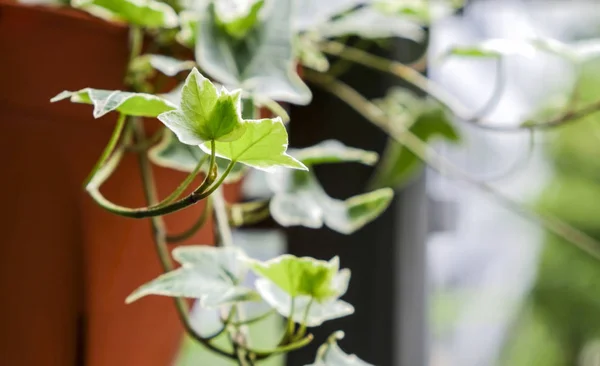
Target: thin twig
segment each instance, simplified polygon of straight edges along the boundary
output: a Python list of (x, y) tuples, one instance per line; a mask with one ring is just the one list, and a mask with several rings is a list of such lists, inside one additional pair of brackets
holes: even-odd
[(453, 95), (449, 93), (440, 86), (407, 65), (362, 51), (334, 41), (322, 42), (320, 46), (324, 52), (341, 57), (396, 76), (414, 85), (451, 110), (453, 114), (461, 120), (483, 129), (500, 132), (517, 132), (529, 129), (545, 129), (554, 127), (578, 120), (600, 110), (600, 99), (577, 110), (569, 110), (562, 114), (547, 121), (530, 125), (513, 126), (507, 124), (489, 121), (475, 114)]
[(177, 243), (185, 240), (189, 238), (195, 234), (198, 230), (202, 228), (210, 214), (212, 210), (212, 201), (211, 197), (207, 197), (206, 204), (201, 213), (199, 217), (190, 228), (180, 233), (176, 234), (171, 234), (167, 235), (167, 241), (170, 243)]
[(545, 213), (533, 211), (508, 197), (487, 183), (476, 180), (433, 150), (410, 131), (398, 129), (379, 107), (368, 100), (351, 87), (327, 75), (313, 72), (305, 72), (305, 78), (335, 95), (372, 123), (377, 126), (411, 151), (429, 166), (440, 174), (450, 176), (464, 181), (491, 195), (500, 203), (511, 210), (518, 213), (527, 218), (539, 223), (555, 234), (567, 240), (595, 258), (600, 259), (600, 242), (579, 230), (551, 215)]

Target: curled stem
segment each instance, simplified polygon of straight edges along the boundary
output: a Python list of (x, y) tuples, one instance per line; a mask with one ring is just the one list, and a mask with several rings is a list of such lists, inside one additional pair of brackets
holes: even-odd
[[(93, 199), (103, 208), (117, 215), (133, 218), (143, 218), (161, 216), (181, 210), (195, 204), (211, 195), (224, 181), (234, 167), (235, 163), (233, 160), (228, 166), (225, 171), (211, 187), (205, 190), (206, 182), (210, 183), (210, 179), (205, 179), (205, 181), (198, 189), (186, 196), (178, 200), (165, 205), (157, 204), (146, 207), (134, 208), (126, 207), (116, 204), (105, 198), (99, 190), (101, 186), (114, 170), (106, 170), (110, 174), (96, 174), (95, 178), (87, 185), (86, 189)], [(210, 172), (207, 177), (211, 176)]]

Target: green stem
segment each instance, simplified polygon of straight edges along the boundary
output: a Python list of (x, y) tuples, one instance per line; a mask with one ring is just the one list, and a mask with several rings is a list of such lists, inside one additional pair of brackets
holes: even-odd
[(127, 147), (127, 150), (133, 152), (140, 152), (145, 151), (149, 149), (154, 145), (158, 143), (162, 137), (164, 133), (165, 129), (164, 127), (161, 127), (152, 137), (140, 143), (133, 145)]
[(266, 219), (270, 216), (269, 201), (267, 200), (262, 200), (260, 201), (235, 204), (231, 205), (229, 209), (230, 216), (229, 223), (232, 227), (239, 227), (245, 225), (251, 225), (262, 221)]
[(206, 204), (200, 216), (192, 226), (186, 230), (180, 233), (176, 234), (171, 234), (167, 236), (167, 241), (170, 243), (177, 243), (185, 240), (189, 238), (195, 234), (198, 230), (202, 228), (206, 221), (209, 216), (209, 214), (212, 210), (212, 202), (211, 197), (207, 197)]
[[(171, 271), (174, 267), (167, 247), (165, 224), (161, 217), (152, 217), (151, 221), (156, 250), (162, 267), (165, 272)], [(198, 334), (193, 328), (189, 319), (187, 302), (181, 298), (175, 298), (174, 300), (179, 317), (187, 332), (191, 337), (199, 342), (212, 351), (223, 356), (234, 359), (236, 357), (228, 352), (214, 345), (207, 339)], [(149, 205), (156, 203), (157, 199), (156, 189), (150, 163), (146, 153), (142, 152), (137, 154), (142, 179), (144, 194)], [(145, 135), (142, 122), (137, 119), (133, 121), (134, 125), (134, 139), (138, 142), (145, 140)]]
[(302, 348), (309, 344), (313, 339), (313, 334), (308, 334), (307, 336), (295, 342), (280, 346), (272, 350), (259, 350), (249, 349), (248, 351), (255, 355), (257, 360), (263, 360), (274, 355), (285, 353)]
[(542, 225), (553, 233), (573, 244), (595, 258), (600, 259), (600, 242), (585, 233), (549, 214), (534, 211), (518, 203), (502, 193), (489, 184), (475, 179), (440, 155), (428, 145), (411, 132), (394, 125), (391, 121), (379, 107), (365, 98), (351, 87), (327, 75), (315, 73), (306, 69), (305, 78), (333, 94), (339, 98), (372, 123), (381, 129), (412, 152), (430, 167), (442, 175), (449, 176), (462, 180), (489, 194), (508, 209)]
[(91, 182), (86, 188), (92, 198), (102, 207), (110, 212), (118, 215), (137, 219), (150, 217), (161, 216), (181, 210), (195, 204), (211, 195), (224, 181), (235, 165), (235, 161), (232, 161), (216, 183), (207, 190), (201, 193), (200, 188), (183, 198), (164, 206), (158, 205), (152, 205), (148, 207), (133, 208), (121, 206), (114, 203), (105, 198), (99, 190), (100, 186), (105, 180), (96, 179)]
[(158, 207), (165, 206), (177, 199), (189, 186), (194, 180), (198, 174), (201, 170), (202, 166), (206, 160), (206, 156), (203, 156), (198, 163), (194, 169), (175, 190), (158, 204), (155, 206)]
[(301, 323), (294, 339), (297, 339), (303, 337), (306, 333), (307, 328), (306, 325), (306, 320), (308, 316), (310, 309), (313, 304), (315, 298), (311, 298), (310, 302), (308, 303), (304, 313), (303, 315), (303, 319)]
[(260, 315), (253, 318), (248, 319), (241, 321), (231, 322), (231, 325), (235, 326), (250, 325), (265, 319), (276, 312), (272, 309)]
[(99, 159), (94, 166), (92, 170), (87, 177), (84, 182), (84, 187), (88, 185), (89, 183), (94, 177), (98, 171), (106, 162), (110, 156), (113, 152), (120, 138), (125, 125), (126, 115), (120, 113), (117, 120), (115, 127), (112, 133), (108, 143), (104, 149)]

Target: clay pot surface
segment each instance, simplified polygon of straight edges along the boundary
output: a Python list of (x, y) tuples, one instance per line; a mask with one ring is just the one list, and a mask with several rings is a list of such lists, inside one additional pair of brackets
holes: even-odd
[[(43, 365), (48, 366), (165, 366), (171, 364), (179, 347), (182, 330), (171, 300), (160, 297), (149, 297), (130, 305), (124, 305), (124, 298), (138, 286), (162, 273), (154, 250), (149, 221), (124, 218), (105, 211), (96, 205), (82, 189), (82, 182), (100, 154), (114, 126), (115, 115), (93, 120), (91, 106), (64, 102), (51, 104), (48, 100), (62, 90), (76, 90), (86, 87), (121, 89), (128, 52), (128, 30), (123, 26), (111, 24), (70, 9), (27, 6), (0, 0), (0, 95), (0, 191), (3, 195), (0, 217), (0, 291), (3, 295), (0, 304), (0, 363), (13, 366)], [(128, 206), (142, 206), (144, 202), (136, 156), (129, 155), (102, 190), (113, 201)], [(173, 232), (183, 231), (195, 221), (203, 208), (201, 204), (165, 217), (169, 228)], [(162, 168), (154, 168), (160, 196), (165, 197), (184, 178), (185, 174)], [(208, 244), (214, 239), (210, 222), (187, 243)], [(230, 201), (238, 199), (239, 187), (228, 187), (225, 194)]]

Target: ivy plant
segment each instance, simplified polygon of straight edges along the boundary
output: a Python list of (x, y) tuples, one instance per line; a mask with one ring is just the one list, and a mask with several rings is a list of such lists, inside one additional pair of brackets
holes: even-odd
[[(518, 211), (538, 218), (548, 229), (597, 257), (599, 244), (585, 234), (564, 223), (522, 207), (493, 188), (457, 168), (433, 150), (428, 142), (438, 137), (457, 143), (461, 141), (456, 119), (480, 128), (497, 129), (479, 113), (472, 112), (422, 73), (422, 62), (404, 64), (369, 53), (365, 48), (388, 38), (402, 38), (415, 42), (426, 42), (425, 27), (441, 14), (448, 14), (460, 7), (460, 1), (443, 1), (432, 4), (426, 0), (234, 0), (71, 0), (71, 6), (112, 21), (129, 24), (131, 53), (124, 90), (95, 89), (93, 85), (78, 91), (62, 91), (50, 101), (66, 100), (92, 105), (94, 118), (117, 115), (114, 131), (84, 185), (89, 194), (103, 208), (115, 214), (134, 219), (149, 218), (164, 272), (132, 292), (125, 302), (152, 301), (151, 296), (175, 297), (177, 309), (190, 337), (224, 359), (234, 360), (240, 365), (253, 365), (274, 355), (292, 352), (314, 341), (309, 329), (326, 321), (351, 315), (355, 308), (343, 300), (351, 278), (350, 269), (341, 269), (338, 256), (329, 260), (285, 255), (263, 262), (248, 257), (231, 239), (230, 228), (256, 223), (270, 216), (281, 226), (325, 227), (343, 234), (353, 234), (387, 210), (396, 189), (407, 183), (425, 164), (443, 174), (449, 174), (486, 191)], [(331, 139), (303, 149), (288, 148), (288, 123), (303, 124), (287, 114), (280, 103), (309, 104), (313, 97), (308, 83), (332, 93), (390, 136), (390, 141), (380, 164), (378, 154)], [(438, 62), (454, 57), (489, 58), (494, 59), (537, 51), (550, 52), (571, 62), (575, 67), (598, 54), (598, 42), (569, 45), (554, 40), (536, 39), (520, 43), (500, 39), (473, 45), (455, 45)], [(314, 165), (343, 164), (377, 166), (371, 190), (343, 200), (328, 195), (313, 170)], [(144, 207), (126, 207), (105, 198), (99, 190), (119, 165), (124, 154), (138, 154), (142, 175), (142, 189), (150, 193)], [(401, 78), (425, 94), (425, 98), (405, 89), (390, 89), (386, 95), (371, 101), (337, 78), (353, 62)], [(242, 179), (252, 169), (265, 174), (272, 195), (267, 200), (223, 204), (221, 185)], [(244, 326), (262, 321), (269, 313), (277, 313), (287, 324), (279, 342), (266, 349), (254, 349)], [(348, 355), (336, 344), (342, 333), (338, 332), (325, 341), (311, 366), (369, 366), (355, 355)], [(186, 298), (197, 300), (200, 307), (215, 309), (221, 314), (222, 329), (210, 337), (191, 326)], [(188, 208), (206, 199), (204, 215), (182, 235), (169, 233), (162, 216)], [(157, 200), (151, 172), (153, 164), (189, 174), (169, 196)], [(528, 129), (562, 125), (600, 109), (600, 101), (576, 109), (572, 103), (548, 120), (505, 129)], [(171, 260), (169, 246), (199, 231), (213, 213), (218, 225), (217, 246), (202, 245), (173, 248)], [(244, 318), (243, 304), (261, 301), (273, 310), (255, 318)], [(145, 119), (156, 119), (162, 123), (156, 135), (145, 134)], [(357, 36), (364, 42), (353, 47), (347, 42), (349, 36)], [(221, 334), (228, 334), (228, 346), (214, 340)], [(189, 57), (181, 60), (181, 47), (188, 48)], [(246, 283), (250, 272), (256, 278), (253, 284)], [(166, 91), (162, 85), (177, 85)], [(271, 117), (259, 117), (269, 110)]]

